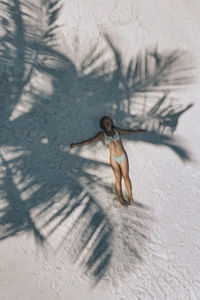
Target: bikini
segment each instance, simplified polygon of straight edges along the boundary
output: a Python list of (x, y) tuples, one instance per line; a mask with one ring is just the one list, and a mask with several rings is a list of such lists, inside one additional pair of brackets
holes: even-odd
[[(115, 133), (115, 135), (113, 137), (111, 136), (106, 135), (104, 131), (105, 141), (106, 146), (110, 143), (116, 141), (116, 140), (120, 140), (120, 137), (116, 129), (114, 129)], [(125, 154), (121, 155), (123, 156), (117, 157), (113, 155), (111, 155), (115, 161), (117, 161), (118, 164), (120, 164), (124, 158), (125, 156)]]

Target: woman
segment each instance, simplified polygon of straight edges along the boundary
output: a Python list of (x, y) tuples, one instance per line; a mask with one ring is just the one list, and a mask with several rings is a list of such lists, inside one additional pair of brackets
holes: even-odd
[(95, 136), (91, 138), (78, 143), (73, 143), (70, 145), (72, 149), (77, 146), (87, 145), (91, 143), (96, 142), (99, 140), (103, 140), (110, 151), (110, 163), (115, 176), (115, 186), (116, 192), (118, 199), (122, 205), (126, 205), (122, 194), (121, 181), (123, 177), (126, 188), (128, 192), (128, 203), (130, 206), (132, 199), (132, 191), (131, 182), (128, 173), (128, 162), (124, 152), (121, 144), (120, 135), (125, 134), (132, 134), (141, 132), (145, 132), (147, 130), (127, 130), (114, 126), (111, 117), (105, 116), (101, 118), (99, 123), (100, 127), (103, 131), (98, 132)]

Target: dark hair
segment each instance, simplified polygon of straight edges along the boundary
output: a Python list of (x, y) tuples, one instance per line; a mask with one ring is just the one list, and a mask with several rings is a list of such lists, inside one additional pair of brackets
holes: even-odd
[(104, 124), (103, 126), (103, 122), (105, 118), (109, 118), (111, 121), (112, 125), (111, 126), (113, 130), (113, 125), (114, 127), (112, 119), (108, 116), (104, 116), (100, 119), (99, 124), (99, 125), (101, 129), (105, 129)]

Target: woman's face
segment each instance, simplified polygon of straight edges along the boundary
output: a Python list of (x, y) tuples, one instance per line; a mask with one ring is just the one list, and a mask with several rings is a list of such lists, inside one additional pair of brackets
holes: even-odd
[(103, 121), (103, 124), (107, 131), (108, 129), (108, 131), (111, 130), (112, 124), (112, 122), (110, 118), (106, 117)]

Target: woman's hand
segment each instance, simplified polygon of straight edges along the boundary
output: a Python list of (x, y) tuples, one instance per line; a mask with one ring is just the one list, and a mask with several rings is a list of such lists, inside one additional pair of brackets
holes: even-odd
[(71, 145), (70, 143), (70, 148), (74, 148), (78, 146), (78, 144), (76, 143), (72, 143)]

